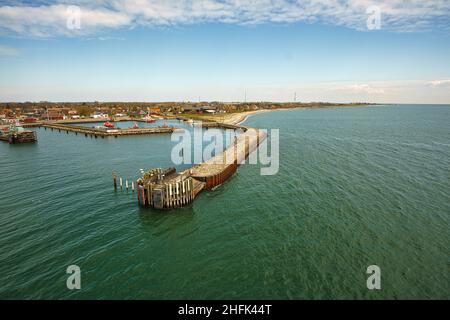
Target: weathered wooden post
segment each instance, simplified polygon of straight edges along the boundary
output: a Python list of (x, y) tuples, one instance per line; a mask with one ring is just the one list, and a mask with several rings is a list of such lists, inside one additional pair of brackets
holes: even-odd
[(190, 186), (190, 185), (192, 178), (188, 178), (187, 183), (187, 187), (186, 185), (187, 191), (187, 197), (189, 203), (191, 201)]
[(180, 193), (180, 183), (178, 182), (176, 182), (176, 186), (177, 200), (177, 206), (180, 206), (181, 202)]
[(113, 177), (114, 189), (117, 190), (117, 175), (114, 173), (113, 172)]
[(153, 204), (153, 189), (152, 184), (150, 184), (147, 186), (148, 202), (151, 207)]
[(143, 185), (141, 188), (142, 192), (141, 197), (142, 195), (142, 205), (145, 206), (146, 204), (145, 193), (145, 189)]
[(166, 184), (165, 189), (167, 202), (166, 203), (166, 207), (169, 208), (171, 207), (172, 193), (172, 187), (171, 183), (167, 183), (169, 184)]
[(137, 195), (138, 203), (141, 204), (140, 195), (140, 191), (142, 186), (141, 186), (137, 184)]
[(172, 207), (173, 203), (173, 190), (172, 185), (173, 184), (169, 183), (169, 196), (170, 194), (169, 200), (170, 198), (169, 202), (169, 206)]

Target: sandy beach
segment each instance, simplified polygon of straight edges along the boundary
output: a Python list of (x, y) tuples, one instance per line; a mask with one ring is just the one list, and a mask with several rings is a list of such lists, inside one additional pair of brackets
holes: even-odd
[(226, 115), (224, 119), (218, 122), (223, 122), (223, 123), (236, 125), (240, 124), (246, 120), (249, 116), (254, 114), (271, 111), (272, 110), (267, 110), (263, 109), (265, 110), (259, 110), (243, 112), (234, 114), (230, 114)]

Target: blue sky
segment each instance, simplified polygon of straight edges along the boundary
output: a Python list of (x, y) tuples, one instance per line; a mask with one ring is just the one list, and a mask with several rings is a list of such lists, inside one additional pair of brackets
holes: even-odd
[[(133, 0), (122, 3), (120, 1), (66, 2), (54, 1), (34, 2), (0, 1), (0, 101), (196, 101), (200, 100), (242, 101), (247, 91), (247, 101), (292, 101), (296, 92), (298, 101), (430, 103), (450, 103), (450, 6), (443, 1), (430, 2), (426, 5), (412, 1), (406, 6), (400, 1), (347, 1), (344, 6), (341, 1), (305, 1), (301, 3), (285, 0), (253, 0), (250, 5), (234, 1), (158, 1)], [(68, 6), (76, 4), (80, 9), (80, 29), (67, 29)], [(367, 28), (368, 8), (374, 5), (380, 9), (381, 29), (371, 30)]]

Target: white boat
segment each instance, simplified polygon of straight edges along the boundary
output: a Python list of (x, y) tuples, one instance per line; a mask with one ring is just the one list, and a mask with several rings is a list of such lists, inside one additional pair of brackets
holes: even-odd
[(148, 123), (152, 123), (156, 122), (156, 119), (152, 118), (153, 117), (149, 115), (151, 114), (147, 114), (144, 118), (144, 120)]

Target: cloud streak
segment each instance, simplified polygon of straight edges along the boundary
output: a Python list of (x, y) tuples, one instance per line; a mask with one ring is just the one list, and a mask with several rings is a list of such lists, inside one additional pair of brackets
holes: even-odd
[[(45, 2), (32, 6), (28, 4), (15, 4), (0, 6), (0, 28), (3, 34), (38, 37), (70, 36), (77, 35), (96, 34), (105, 29), (141, 26), (164, 26), (213, 22), (245, 25), (268, 23), (293, 23), (297, 22), (326, 24), (346, 27), (362, 31), (367, 30), (368, 8), (376, 4), (380, 9), (383, 29), (399, 32), (424, 31), (434, 29), (441, 29), (448, 33), (450, 22), (450, 2), (445, 0), (428, 1), (414, 0), (407, 1), (399, 0), (381, 0), (377, 1), (363, 0), (305, 0), (301, 1), (289, 0), (104, 0), (90, 1), (82, 0), (73, 2), (63, 1)], [(69, 30), (66, 26), (68, 16), (67, 9), (69, 5), (80, 5), (82, 26), (81, 30)]]
[(0, 57), (15, 57), (20, 55), (20, 51), (18, 49), (6, 46), (0, 45)]
[(450, 88), (450, 80), (434, 80), (427, 83), (432, 87), (445, 87)]
[(0, 101), (109, 101), (197, 101), (200, 94), (203, 101), (244, 101), (245, 97), (249, 101), (266, 101), (283, 102), (292, 101), (296, 92), (297, 101), (308, 102), (317, 101), (340, 102), (410, 103), (434, 104), (439, 103), (450, 104), (450, 90), (444, 86), (431, 87), (427, 81), (417, 80), (410, 81), (380, 81), (360, 83), (336, 82), (330, 82), (289, 85), (257, 85), (244, 87), (231, 85), (223, 86), (207, 85), (203, 86), (189, 85), (180, 86), (176, 85), (169, 88), (164, 86), (120, 86), (112, 88), (102, 89), (82, 85), (74, 87), (62, 86), (15, 86), (11, 85), (5, 86), (0, 86)]
[(71, 18), (71, 14), (68, 10), (70, 4), (53, 4), (55, 5), (39, 6), (34, 7), (28, 6), (6, 6), (0, 7), (0, 28), (6, 32), (18, 35), (37, 37), (42, 37), (63, 36), (93, 34), (102, 28), (117, 28), (129, 25), (133, 22), (128, 15), (117, 11), (101, 7), (95, 8), (81, 7), (81, 29), (69, 29), (66, 22)]
[(366, 84), (354, 84), (341, 89), (345, 90), (352, 91), (360, 93), (374, 94), (376, 95), (385, 93), (385, 91), (383, 88), (372, 86), (374, 85)]

